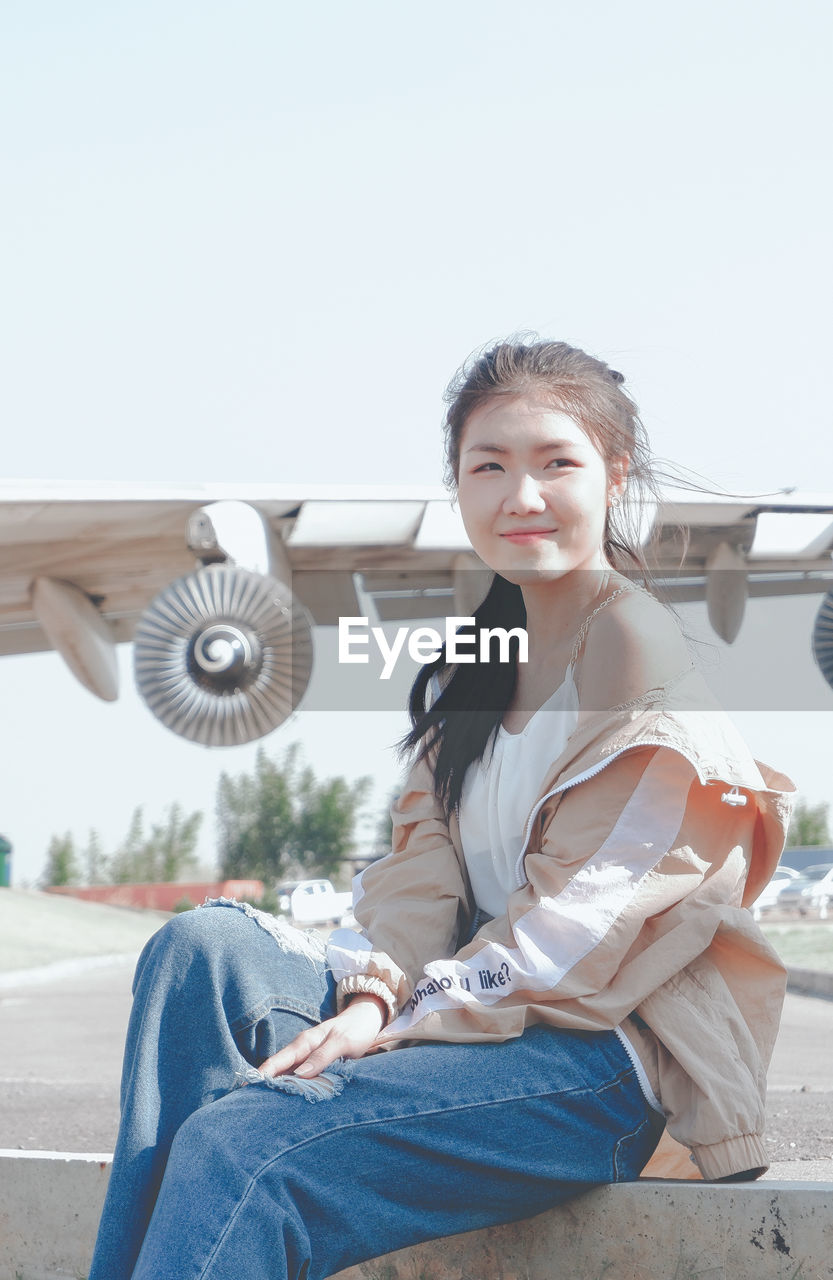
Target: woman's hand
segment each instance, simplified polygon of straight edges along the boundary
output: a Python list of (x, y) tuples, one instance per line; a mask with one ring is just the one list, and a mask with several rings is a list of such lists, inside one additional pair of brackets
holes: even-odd
[(302, 1032), (283, 1049), (263, 1062), (258, 1069), (264, 1076), (273, 1077), (292, 1072), (302, 1078), (311, 1078), (317, 1076), (339, 1057), (360, 1058), (366, 1053), (386, 1021), (387, 1010), (383, 1001), (371, 994), (360, 994), (352, 997), (349, 1003), (338, 1015)]

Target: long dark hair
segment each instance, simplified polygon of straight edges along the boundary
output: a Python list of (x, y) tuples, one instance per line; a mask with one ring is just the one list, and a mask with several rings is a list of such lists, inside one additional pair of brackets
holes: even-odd
[[(494, 398), (534, 393), (545, 396), (554, 408), (570, 415), (584, 430), (608, 466), (625, 454), (629, 459), (627, 494), (624, 504), (607, 512), (603, 541), (604, 552), (613, 569), (636, 574), (648, 585), (651, 577), (640, 547), (639, 518), (645, 500), (658, 500), (658, 489), (647, 439), (635, 402), (623, 389), (624, 375), (584, 352), (561, 342), (529, 341), (526, 337), (504, 341), (471, 357), (450, 382), (445, 397), (446, 482), (455, 493), (459, 475), (460, 441), (470, 413)], [(447, 813), (458, 807), (467, 770), (492, 744), (517, 687), (517, 642), (510, 642), (510, 661), (488, 662), (475, 645), (473, 663), (448, 664), (444, 645), (435, 661), (422, 667), (412, 685), (408, 707), (412, 728), (397, 745), (401, 757), (416, 749), (419, 758), (432, 754), (435, 789)], [(496, 574), (487, 595), (474, 614), (474, 629), (526, 627), (526, 613), (521, 588)], [(434, 675), (436, 696), (429, 700), (428, 689)]]

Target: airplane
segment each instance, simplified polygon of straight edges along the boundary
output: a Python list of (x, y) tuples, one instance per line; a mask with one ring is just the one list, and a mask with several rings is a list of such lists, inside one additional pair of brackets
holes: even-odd
[[(133, 641), (135, 683), (152, 712), (172, 731), (205, 746), (230, 746), (258, 739), (284, 722), (302, 699), (313, 666), (313, 626), (338, 625), (340, 618), (367, 618), (373, 623), (471, 615), (487, 592), (492, 576), (468, 543), (459, 513), (444, 488), (275, 485), (78, 485), (8, 481), (0, 485), (0, 656), (56, 650), (86, 689), (110, 702), (118, 697), (117, 642)], [(824, 595), (813, 629), (813, 656), (833, 688), (833, 495), (785, 491), (766, 495), (735, 496), (668, 489), (642, 512), (639, 537), (659, 592), (672, 603), (705, 599), (711, 627), (728, 644), (738, 636), (748, 598), (813, 593)]]

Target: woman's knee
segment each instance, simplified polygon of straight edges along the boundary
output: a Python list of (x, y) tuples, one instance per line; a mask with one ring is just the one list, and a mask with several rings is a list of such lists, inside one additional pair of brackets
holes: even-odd
[(139, 958), (134, 981), (134, 993), (146, 970), (157, 974), (163, 971), (169, 972), (172, 978), (181, 977), (197, 968), (203, 972), (222, 966), (225, 957), (239, 957), (245, 953), (257, 927), (242, 911), (216, 906), (187, 911), (172, 917), (150, 939)]
[(236, 950), (250, 937), (257, 926), (242, 910), (218, 905), (210, 905), (178, 914), (169, 919), (151, 939), (146, 950), (171, 952), (185, 959), (201, 953), (212, 955), (219, 949), (230, 947)]
[(240, 1015), (268, 1013), (271, 1007), (285, 1008), (315, 1021), (326, 1015), (333, 998), (323, 945), (278, 919), (233, 906), (210, 905), (172, 917), (153, 937), (140, 958), (134, 983), (134, 995), (141, 984), (160, 983), (185, 995), (195, 990), (237, 993), (232, 1003)]

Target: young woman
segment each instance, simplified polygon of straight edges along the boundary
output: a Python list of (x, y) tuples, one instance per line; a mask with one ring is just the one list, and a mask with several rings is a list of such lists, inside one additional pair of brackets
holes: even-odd
[(122, 1123), (90, 1280), (250, 1280), (321, 1279), (350, 1264), (425, 1239), (534, 1214), (595, 1183), (637, 1178), (667, 1126), (708, 1179), (755, 1177), (767, 1166), (762, 1140), (765, 1076), (783, 996), (784, 971), (746, 909), (772, 874), (783, 844), (791, 783), (755, 762), (696, 676), (671, 613), (619, 571), (640, 562), (628, 525), (651, 474), (640, 425), (619, 373), (566, 344), (509, 342), (476, 359), (452, 384), (446, 428), (448, 460), (471, 545), (496, 577), (475, 617), (476, 627), (527, 628), (528, 662), (436, 663), (420, 672), (412, 691), (411, 771), (393, 811), (393, 852), (363, 874), (354, 907), (362, 932), (336, 931), (326, 949), (251, 907), (220, 903), (176, 918), (151, 939), (139, 963), (125, 1060)]

